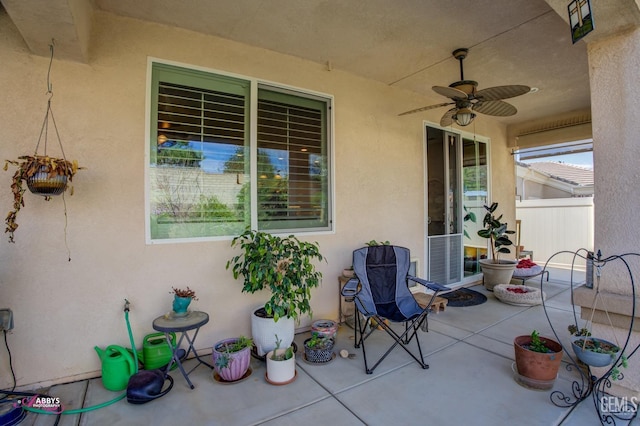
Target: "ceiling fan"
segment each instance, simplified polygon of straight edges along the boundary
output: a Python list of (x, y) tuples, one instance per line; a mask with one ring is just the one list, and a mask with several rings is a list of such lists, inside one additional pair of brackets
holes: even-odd
[(476, 116), (475, 112), (495, 116), (510, 116), (517, 113), (517, 109), (512, 105), (501, 100), (522, 95), (531, 91), (530, 87), (523, 85), (512, 85), (498, 86), (477, 90), (478, 82), (464, 79), (463, 60), (468, 56), (468, 49), (460, 48), (452, 52), (453, 57), (460, 62), (460, 80), (451, 84), (447, 87), (437, 86), (431, 87), (435, 92), (451, 99), (452, 102), (442, 103), (423, 107), (398, 114), (402, 116), (445, 106), (456, 105), (444, 114), (439, 124), (444, 127), (450, 126), (454, 121), (461, 126), (469, 125)]

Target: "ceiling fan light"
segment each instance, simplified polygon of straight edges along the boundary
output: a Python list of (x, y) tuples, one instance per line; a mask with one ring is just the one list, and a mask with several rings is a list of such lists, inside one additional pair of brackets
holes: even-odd
[(451, 118), (460, 126), (466, 126), (470, 124), (476, 116), (476, 114), (472, 112), (472, 110), (468, 108), (460, 108)]

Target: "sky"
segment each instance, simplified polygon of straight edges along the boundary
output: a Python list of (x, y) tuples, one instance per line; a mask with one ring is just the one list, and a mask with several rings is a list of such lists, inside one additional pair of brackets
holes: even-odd
[(541, 162), (550, 162), (548, 161), (558, 162), (585, 167), (593, 168), (593, 152), (587, 152), (583, 153), (553, 156), (542, 158), (538, 158), (525, 161), (526, 163)]

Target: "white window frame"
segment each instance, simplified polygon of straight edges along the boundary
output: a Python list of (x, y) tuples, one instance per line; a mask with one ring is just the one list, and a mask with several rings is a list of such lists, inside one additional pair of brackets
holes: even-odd
[[(257, 173), (257, 127), (258, 89), (274, 90), (309, 98), (321, 99), (327, 103), (327, 143), (328, 175), (329, 181), (327, 187), (328, 203), (327, 210), (329, 215), (327, 229), (292, 229), (268, 231), (276, 235), (314, 235), (335, 234), (336, 224), (335, 217), (335, 150), (334, 125), (335, 117), (334, 110), (335, 103), (332, 95), (238, 74), (152, 57), (147, 57), (147, 79), (145, 98), (145, 169), (145, 236), (146, 244), (167, 244), (176, 243), (231, 240), (236, 235), (193, 237), (185, 238), (151, 239), (151, 194), (150, 169), (151, 137), (152, 119), (151, 114), (153, 107), (151, 103), (152, 93), (152, 73), (154, 64), (163, 64), (247, 81), (250, 86), (249, 114), (251, 118), (249, 122), (250, 169), (251, 179), (256, 179)], [(258, 219), (257, 184), (252, 184), (251, 189), (251, 201), (250, 205), (251, 229), (258, 229)]]

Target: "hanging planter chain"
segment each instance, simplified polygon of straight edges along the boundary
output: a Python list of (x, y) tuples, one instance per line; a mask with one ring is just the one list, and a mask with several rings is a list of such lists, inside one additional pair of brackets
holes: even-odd
[(61, 140), (51, 106), (51, 102), (53, 94), (52, 84), (50, 80), (50, 76), (54, 52), (54, 44), (55, 42), (52, 38), (52, 42), (50, 45), (50, 61), (47, 74), (47, 90), (46, 94), (50, 96), (47, 102), (47, 107), (43, 123), (33, 156), (38, 156), (38, 150), (44, 133), (44, 156), (47, 156), (48, 125), (50, 114), (60, 149), (62, 154), (62, 158), (66, 161), (66, 158)]
[[(65, 245), (69, 254), (66, 234), (67, 226), (67, 214), (64, 193), (77, 171), (81, 169), (76, 161), (67, 161), (51, 104), (53, 93), (50, 77), (54, 54), (54, 48), (55, 40), (52, 39), (50, 46), (50, 60), (47, 75), (47, 106), (44, 119), (33, 156), (19, 156), (17, 161), (5, 160), (4, 170), (8, 169), (8, 163), (18, 167), (13, 176), (11, 188), (14, 197), (13, 210), (9, 212), (5, 220), (6, 224), (5, 232), (9, 234), (9, 242), (14, 242), (14, 232), (19, 227), (15, 221), (17, 214), (24, 205), (23, 195), (25, 191), (23, 181), (32, 193), (43, 196), (46, 201), (50, 200), (53, 195), (62, 195), (64, 205), (65, 227)], [(62, 158), (49, 157), (47, 153), (49, 130), (49, 120), (51, 120), (62, 156)], [(37, 153), (42, 142), (44, 142), (44, 152), (42, 156)], [(69, 193), (73, 196), (73, 186)]]

